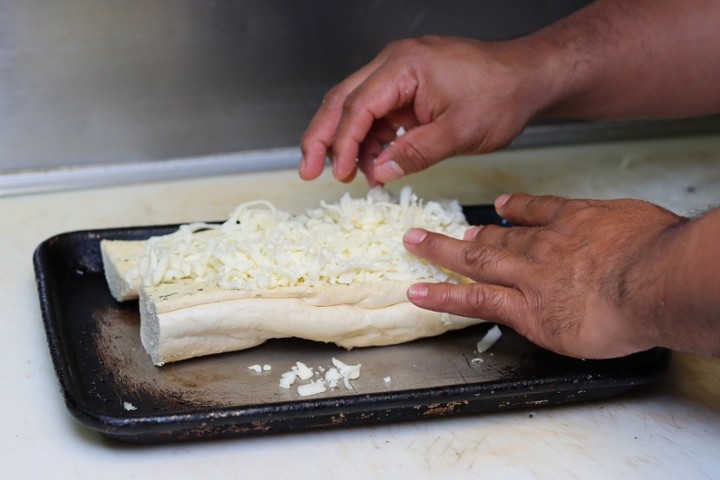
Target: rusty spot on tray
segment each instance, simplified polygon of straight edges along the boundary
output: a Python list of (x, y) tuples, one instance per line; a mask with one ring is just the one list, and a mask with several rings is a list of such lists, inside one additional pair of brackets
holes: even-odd
[(423, 415), (432, 416), (438, 415), (439, 416), (448, 415), (454, 413), (456, 408), (469, 405), (469, 401), (460, 401), (450, 402), (446, 404), (436, 404), (428, 405), (427, 409), (423, 413)]

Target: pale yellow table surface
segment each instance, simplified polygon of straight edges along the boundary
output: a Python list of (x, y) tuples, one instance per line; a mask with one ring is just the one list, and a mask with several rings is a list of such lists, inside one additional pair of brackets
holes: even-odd
[[(66, 412), (45, 341), (31, 263), (33, 248), (51, 235), (74, 230), (223, 219), (238, 202), (261, 198), (274, 202), (280, 208), (293, 211), (317, 204), (320, 199), (335, 200), (346, 191), (362, 196), (367, 189), (361, 179), (348, 186), (333, 181), (327, 173), (318, 181), (307, 183), (299, 180), (295, 171), (272, 172), (15, 197), (0, 199), (4, 231), (0, 245), (0, 304), (2, 308), (2, 334), (0, 338), (0, 373), (2, 380), (0, 444), (3, 478), (107, 479), (254, 478), (625, 478), (717, 478), (720, 474), (720, 361), (686, 354), (675, 354), (668, 374), (659, 382), (606, 401), (521, 411), (267, 437), (156, 446), (130, 446), (111, 442), (79, 425)], [(720, 137), (510, 151), (485, 157), (454, 159), (407, 180), (423, 198), (455, 197), (465, 204), (490, 203), (500, 192), (519, 191), (605, 198), (630, 196), (648, 199), (682, 213), (700, 211), (720, 202)]]

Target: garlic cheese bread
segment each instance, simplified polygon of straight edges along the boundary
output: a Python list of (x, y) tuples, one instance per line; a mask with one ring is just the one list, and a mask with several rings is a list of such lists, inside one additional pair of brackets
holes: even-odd
[(465, 281), (459, 277), (408, 253), (402, 245), (402, 236), (409, 227), (422, 227), (461, 239), (468, 225), (457, 202), (423, 202), (406, 187), (396, 199), (382, 189), (371, 190), (365, 198), (353, 199), (347, 194), (335, 204), (324, 203), (299, 215), (288, 214), (263, 201), (241, 204), (223, 224), (187, 224), (172, 234), (141, 241), (102, 241), (101, 249), (107, 283), (118, 302), (139, 298), (141, 339), (154, 364), (159, 365), (188, 358), (254, 347), (271, 338), (295, 337), (333, 343), (346, 348), (396, 344), (465, 327), (483, 321), (420, 309), (406, 299), (407, 286), (418, 281)]

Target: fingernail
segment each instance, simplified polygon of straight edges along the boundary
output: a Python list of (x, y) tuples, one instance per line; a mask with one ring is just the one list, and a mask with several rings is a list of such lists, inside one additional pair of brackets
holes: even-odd
[(381, 187), (385, 185), (375, 179), (368, 176), (367, 179), (367, 181), (369, 188)]
[(503, 207), (510, 197), (510, 195), (508, 194), (501, 194), (495, 201), (495, 208), (499, 208)]
[(399, 178), (403, 176), (404, 172), (402, 168), (393, 160), (390, 160), (379, 165), (375, 166), (375, 177), (381, 182), (385, 183)]
[(403, 239), (405, 243), (416, 245), (422, 242), (427, 236), (427, 231), (417, 228), (412, 228), (406, 232)]
[(482, 228), (482, 226), (472, 226), (467, 229), (464, 234), (464, 240), (471, 240), (475, 238), (477, 234)]
[(428, 296), (428, 287), (423, 284), (414, 284), (409, 287), (407, 291), (407, 295), (409, 299), (422, 299)]

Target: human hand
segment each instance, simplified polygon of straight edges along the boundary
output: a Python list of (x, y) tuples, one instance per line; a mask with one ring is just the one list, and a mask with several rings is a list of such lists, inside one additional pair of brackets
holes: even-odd
[[(539, 72), (543, 70), (540, 57), (517, 42), (486, 42), (457, 38), (430, 37), (392, 43), (367, 65), (339, 84), (328, 93), (302, 139), (301, 177), (308, 180), (316, 178), (322, 173), (326, 156), (332, 156), (333, 175), (341, 181), (350, 182), (360, 168), (372, 186), (380, 185), (406, 174), (422, 170), (449, 156), (493, 151), (511, 142), (548, 100), (552, 89), (543, 82)], [(401, 126), (406, 132), (402, 137), (395, 134)]]
[(672, 256), (667, 254), (668, 236), (688, 219), (641, 200), (568, 200), (552, 196), (538, 197), (523, 194), (498, 197), (496, 208), (500, 215), (519, 226), (507, 228), (492, 225), (469, 228), (463, 241), (416, 229), (410, 230), (403, 241), (409, 251), (476, 281), (472, 284), (415, 284), (408, 290), (408, 298), (422, 308), (484, 319), (506, 325), (540, 346), (568, 356), (584, 358), (609, 358), (627, 355), (659, 345), (659, 324), (654, 315), (664, 300), (662, 282), (672, 273)]

